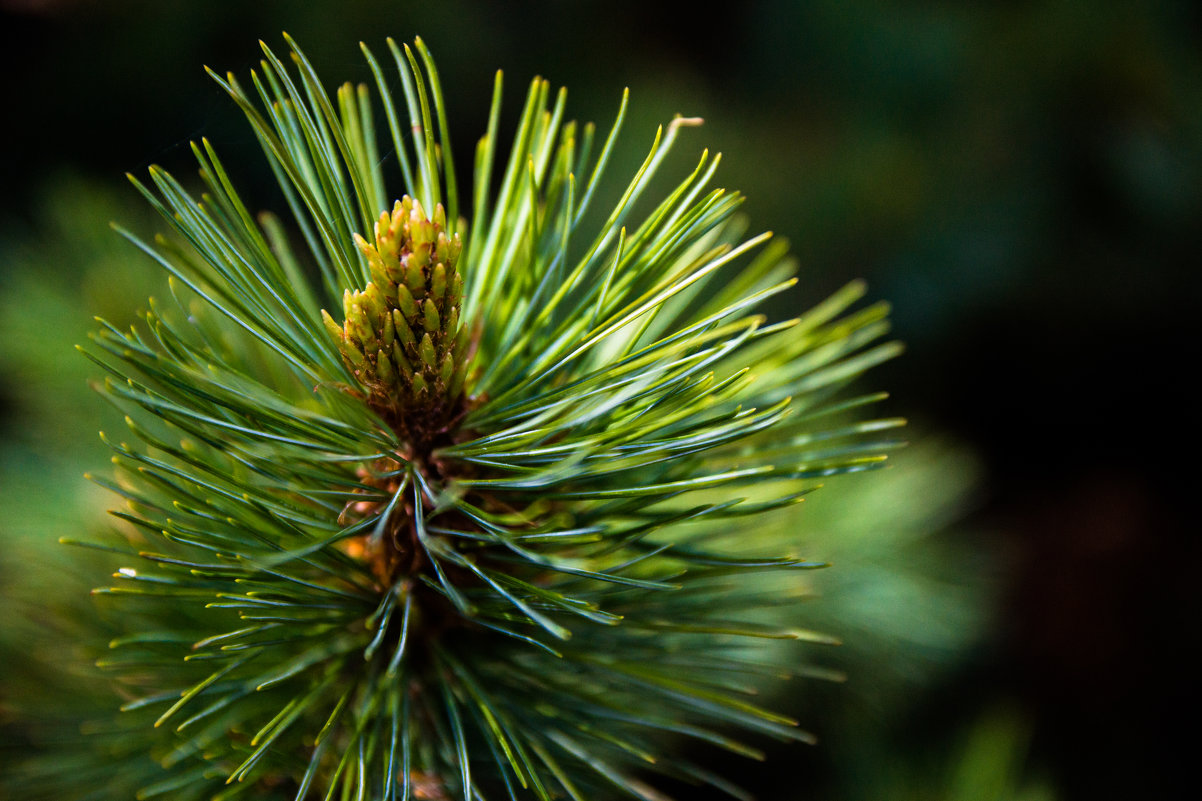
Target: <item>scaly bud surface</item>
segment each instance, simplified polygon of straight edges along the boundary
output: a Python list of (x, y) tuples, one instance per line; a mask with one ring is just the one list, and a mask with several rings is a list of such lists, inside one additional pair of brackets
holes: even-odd
[(419, 451), (429, 446), (459, 409), (468, 364), (461, 345), (467, 334), (458, 330), (464, 281), (457, 268), (461, 246), (459, 235), (445, 232), (445, 210), (438, 204), (429, 218), (418, 201), (407, 196), (396, 202), (391, 212), (382, 212), (376, 223), (372, 243), (356, 233), (353, 241), (369, 265), (371, 279), (361, 291), (348, 290), (343, 299), (344, 320), (341, 326), (323, 309), (322, 320), (339, 348), (345, 363), (366, 390), (369, 404)]

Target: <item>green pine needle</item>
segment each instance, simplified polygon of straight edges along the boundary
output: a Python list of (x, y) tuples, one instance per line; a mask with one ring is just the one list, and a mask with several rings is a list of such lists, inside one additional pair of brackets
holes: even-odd
[(789, 671), (757, 660), (757, 639), (828, 640), (803, 629), (769, 627), (761, 611), (797, 600), (792, 571), (821, 566), (794, 555), (757, 551), (756, 530), (772, 510), (795, 503), (823, 477), (879, 467), (899, 420), (849, 421), (847, 411), (881, 397), (844, 398), (840, 389), (896, 352), (882, 305), (850, 311), (865, 291), (856, 283), (794, 320), (770, 324), (754, 308), (793, 286), (793, 263), (769, 234), (740, 238), (739, 195), (707, 187), (719, 160), (708, 156), (656, 205), (643, 197), (681, 130), (700, 121), (678, 118), (655, 133), (649, 152), (612, 209), (593, 210), (626, 114), (626, 96), (595, 158), (593, 128), (564, 122), (566, 93), (534, 80), (499, 178), (501, 75), (475, 161), (470, 214), (460, 209), (440, 80), (422, 40), (411, 48), (388, 41), (390, 64), (363, 48), (376, 86), (341, 86), (333, 100), (295, 42), (283, 60), (270, 49), (248, 84), (210, 73), (244, 111), (283, 190), (295, 227), (248, 212), (209, 141), (193, 147), (205, 190), (197, 197), (159, 167), (134, 182), (171, 231), (150, 243), (117, 229), (171, 275), (170, 294), (128, 332), (104, 325), (88, 354), (108, 372), (107, 395), (128, 414), (129, 440), (110, 436), (116, 478), (99, 480), (127, 501), (128, 563), (100, 593), (121, 596), (131, 636), (115, 639), (110, 663), (131, 700), (126, 715), (151, 717), (122, 730), (154, 754), (163, 772), (144, 786), (142, 798), (598, 798), (615, 791), (646, 800), (660, 797), (638, 777), (649, 771), (739, 791), (701, 767), (670, 755), (671, 739), (685, 737), (756, 758), (737, 732), (808, 742), (794, 721), (748, 700), (761, 676)]

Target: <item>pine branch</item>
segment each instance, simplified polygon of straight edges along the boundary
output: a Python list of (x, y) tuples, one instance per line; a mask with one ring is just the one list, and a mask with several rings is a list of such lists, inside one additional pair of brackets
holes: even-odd
[[(130, 331), (102, 326), (88, 354), (107, 371), (107, 396), (128, 414), (129, 442), (110, 437), (116, 479), (96, 479), (126, 500), (130, 534), (116, 583), (95, 592), (119, 598), (132, 635), (115, 640), (110, 664), (131, 700), (124, 731), (154, 753), (163, 773), (141, 790), (146, 798), (597, 798), (614, 791), (649, 800), (661, 797), (638, 777), (648, 771), (739, 791), (708, 771), (664, 752), (671, 737), (685, 737), (756, 758), (737, 732), (808, 742), (796, 722), (747, 699), (762, 676), (789, 672), (751, 657), (757, 640), (830, 640), (802, 629), (765, 625), (762, 610), (797, 601), (793, 572), (821, 566), (796, 555), (757, 552), (755, 527), (830, 476), (878, 468), (901, 420), (849, 421), (846, 412), (880, 397), (844, 398), (842, 388), (896, 351), (881, 304), (852, 311), (865, 289), (855, 283), (797, 319), (771, 324), (754, 309), (794, 285), (792, 261), (768, 233), (742, 240), (738, 195), (707, 187), (719, 160), (703, 154), (696, 168), (643, 217), (635, 209), (682, 130), (699, 122), (679, 117), (656, 133), (644, 162), (598, 228), (586, 224), (625, 115), (626, 97), (596, 159), (593, 129), (564, 122), (566, 93), (534, 80), (498, 182), (500, 74), (487, 133), (477, 149), (469, 221), (461, 217), (439, 78), (425, 45), (389, 46), (389, 70), (364, 47), (389, 135), (378, 138), (369, 88), (343, 85), (332, 100), (299, 48), (289, 39), (290, 67), (269, 48), (247, 91), (233, 75), (213, 77), (244, 111), (282, 188), (305, 249), (293, 253), (283, 222), (249, 214), (210, 142), (193, 147), (206, 191), (196, 197), (159, 167), (134, 183), (171, 228), (152, 243), (119, 231), (171, 275), (171, 294)], [(395, 151), (400, 176), (385, 176), (381, 141)]]

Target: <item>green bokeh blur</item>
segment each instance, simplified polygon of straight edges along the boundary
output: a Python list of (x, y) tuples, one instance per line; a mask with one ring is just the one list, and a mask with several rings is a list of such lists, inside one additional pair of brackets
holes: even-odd
[[(896, 331), (910, 351), (870, 379), (895, 393), (885, 413), (911, 417), (916, 448), (899, 454), (894, 472), (844, 482), (802, 506), (796, 524), (817, 556), (836, 562), (817, 582), (812, 615), (847, 641), (827, 662), (849, 674), (848, 684), (808, 687), (794, 703), (825, 743), (804, 753), (776, 753), (767, 765), (723, 765), (763, 798), (1091, 798), (1171, 796), (1184, 776), (1188, 743), (1167, 734), (1167, 725), (1196, 694), (1189, 656), (1201, 650), (1187, 572), (1200, 550), (1186, 513), (1198, 442), (1183, 378), (1199, 361), (1189, 323), (1202, 296), (1202, 13), (1186, 2), (923, 3), (881, 0), (729, 2), (713, 12), (671, 3), (448, 0), (432, 3), (361, 0), (286, 2), (0, 0), (0, 50), (5, 78), (0, 187), (0, 589), (10, 645), (51, 624), (37, 615), (45, 591), (83, 592), (89, 582), (55, 542), (100, 526), (110, 499), (81, 478), (108, 458), (95, 433), (122, 423), (86, 385), (98, 372), (75, 351), (98, 315), (124, 325), (164, 283), (151, 266), (107, 230), (108, 219), (147, 231), (154, 223), (121, 176), (159, 162), (182, 177), (192, 173), (187, 143), (204, 135), (215, 143), (254, 206), (282, 206), (247, 126), (200, 65), (243, 73), (257, 64), (259, 37), (279, 46), (282, 29), (294, 35), (329, 82), (368, 77), (356, 44), (424, 36), (439, 62), (462, 172), (485, 123), (494, 69), (505, 69), (509, 120), (531, 75), (570, 87), (569, 112), (608, 126), (624, 85), (632, 90), (631, 114), (615, 162), (637, 164), (658, 124), (678, 112), (707, 119), (677, 146), (680, 170), (705, 146), (725, 153), (718, 183), (745, 192), (752, 225), (789, 237), (802, 263), (802, 292), (775, 310), (783, 316), (858, 276), (894, 304)], [(13, 721), (18, 667), (0, 673), (0, 726)]]

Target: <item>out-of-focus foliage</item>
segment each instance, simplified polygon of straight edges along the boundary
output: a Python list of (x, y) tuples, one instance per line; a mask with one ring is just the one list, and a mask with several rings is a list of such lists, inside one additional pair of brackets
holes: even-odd
[(7, 543), (17, 538), (34, 543), (33, 547), (76, 533), (80, 526), (91, 524), (109, 503), (103, 491), (80, 481), (82, 472), (105, 462), (108, 450), (96, 437), (97, 430), (121, 422), (121, 416), (96, 402), (88, 387), (96, 372), (74, 349), (86, 340), (96, 314), (123, 326), (133, 322), (140, 303), (163, 281), (152, 266), (130, 257), (130, 248), (109, 229), (109, 222), (119, 213), (140, 230), (151, 216), (138, 206), (129, 192), (66, 175), (45, 183), (33, 212), (33, 232), (0, 229), (0, 396), (5, 408), (0, 424), (0, 534)]
[[(129, 248), (108, 228), (112, 215), (123, 214), (140, 230), (148, 217), (129, 194), (66, 174), (45, 183), (33, 212), (33, 233), (8, 228), (0, 238), (0, 393), (6, 408), (0, 424), (0, 669), (0, 759), (7, 779), (16, 780), (28, 770), (43, 776), (92, 776), (98, 787), (136, 789), (136, 760), (129, 762), (131, 772), (116, 778), (105, 760), (64, 761), (62, 755), (96, 732), (93, 722), (106, 719), (121, 701), (92, 664), (106, 651), (108, 628), (87, 595), (106, 559), (82, 562), (57, 539), (99, 530), (111, 501), (106, 492), (81, 478), (84, 471), (105, 463), (107, 450), (97, 437), (97, 429), (120, 423), (121, 415), (98, 404), (89, 384), (95, 369), (74, 350), (93, 326), (92, 313), (102, 313), (128, 325), (135, 317), (131, 298), (144, 298), (162, 281), (152, 268), (129, 258)], [(54, 782), (43, 783), (46, 793), (54, 793)]]
[(845, 785), (839, 798), (849, 801), (860, 799), (879, 801), (1055, 801), (1057, 794), (1049, 780), (1030, 767), (1028, 757), (1032, 725), (1021, 712), (1002, 705), (990, 708), (941, 743), (939, 751), (908, 763), (888, 754), (880, 755), (874, 764)]
[(827, 660), (849, 674), (848, 701), (869, 715), (856, 725), (870, 725), (872, 715), (909, 704), (909, 695), (953, 669), (971, 647), (979, 644), (987, 631), (996, 589), (992, 552), (976, 532), (965, 531), (961, 522), (981, 482), (979, 461), (969, 451), (931, 437), (897, 455), (894, 467), (863, 479), (863, 487), (840, 486), (829, 492), (816, 492), (781, 525), (777, 537), (798, 532), (810, 551), (832, 564), (830, 569), (806, 576), (818, 597), (805, 614), (816, 625), (837, 635), (842, 643)]

